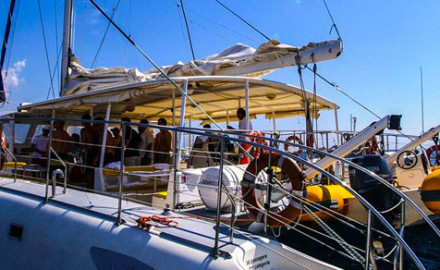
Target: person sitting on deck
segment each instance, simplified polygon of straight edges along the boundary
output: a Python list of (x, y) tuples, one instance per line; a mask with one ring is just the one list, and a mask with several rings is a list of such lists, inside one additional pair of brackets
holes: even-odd
[[(97, 139), (95, 136), (95, 130), (90, 122), (82, 122), (83, 127), (81, 130), (81, 147), (83, 151), (84, 155), (83, 159), (85, 167), (85, 178), (87, 185), (87, 189), (94, 189), (94, 171), (93, 167), (97, 167), (96, 160), (97, 156), (99, 155), (97, 145)], [(91, 120), (91, 116), (87, 114), (82, 115), (82, 119), (87, 121)]]
[[(71, 141), (70, 135), (64, 130), (64, 126), (65, 122), (63, 121), (54, 121), (53, 125), (54, 129), (53, 133), (52, 134), (52, 142), (51, 146), (55, 153), (57, 153), (60, 158), (64, 160), (68, 160), (68, 156), (67, 154), (71, 145), (70, 143)], [(52, 158), (56, 159), (57, 158), (53, 156)]]
[[(115, 158), (115, 148), (119, 146), (115, 143), (120, 142), (120, 141), (115, 140), (112, 134), (109, 130), (107, 130), (104, 158), (104, 165), (116, 161)], [(103, 137), (105, 130), (105, 124), (102, 122), (98, 123), (95, 123), (94, 125), (96, 141), (99, 146), (99, 149), (98, 154), (94, 163), (98, 165), (101, 153), (101, 150)], [(103, 117), (98, 117), (94, 120), (100, 121), (104, 121)]]
[[(125, 142), (126, 148), (124, 158), (124, 165), (129, 166), (136, 166), (140, 165), (140, 163), (139, 146), (142, 141), (142, 140), (137, 131), (132, 128), (129, 124), (126, 124), (125, 137)], [(132, 121), (128, 118), (125, 117), (121, 119), (124, 122), (129, 123)]]
[(75, 163), (79, 162), (80, 156), (80, 148), (79, 141), (80, 143), (80, 138), (79, 134), (75, 133), (74, 132), (71, 136), (72, 146), (67, 154), (68, 156), (68, 162)]
[(42, 134), (36, 136), (32, 138), (31, 144), (32, 156), (32, 164), (37, 164), (41, 166), (42, 167), (47, 167), (47, 158), (49, 137), (48, 136), (50, 131), (50, 127), (48, 126), (43, 126), (42, 130)]
[[(170, 156), (169, 152), (171, 151), (172, 137), (171, 133), (168, 130), (164, 129), (160, 129), (160, 131), (156, 136), (156, 138), (154, 148), (154, 163), (169, 163), (170, 161)], [(165, 118), (160, 118), (158, 121), (158, 125), (166, 126), (167, 122)]]

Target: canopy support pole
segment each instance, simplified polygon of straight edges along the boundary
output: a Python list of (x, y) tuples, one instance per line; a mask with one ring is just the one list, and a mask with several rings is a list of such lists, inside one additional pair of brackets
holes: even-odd
[(108, 122), (110, 119), (111, 103), (108, 103), (107, 105), (105, 119), (106, 123), (105, 121), (104, 126), (102, 140), (100, 157), (99, 168), (103, 168), (104, 164), (104, 159), (105, 155), (107, 138)]
[(250, 125), (249, 120), (250, 122), (249, 113), (249, 81), (250, 80), (246, 79), (245, 84), (245, 97), (246, 115), (246, 120), (245, 127), (246, 125), (246, 130), (248, 130), (250, 129)]
[[(176, 170), (178, 170), (180, 166), (181, 155), (182, 141), (182, 132), (177, 132), (177, 137), (175, 149), (175, 155), (174, 166)], [(186, 97), (188, 86), (188, 80), (185, 80), (183, 89), (184, 93), (182, 96), (181, 104), (180, 119), (179, 127), (182, 128), (184, 127), (184, 123), (186, 108)]]
[(338, 118), (337, 108), (335, 106), (334, 110), (335, 118), (335, 126), (337, 137), (336, 135), (337, 139), (337, 143), (339, 147), (341, 144), (341, 138), (339, 133), (339, 129)]
[(272, 115), (273, 125), (273, 131), (276, 132), (276, 124), (275, 111), (272, 111)]

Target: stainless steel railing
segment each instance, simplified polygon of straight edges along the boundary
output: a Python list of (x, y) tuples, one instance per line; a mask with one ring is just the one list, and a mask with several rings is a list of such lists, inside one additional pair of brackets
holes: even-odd
[[(208, 136), (219, 140), (220, 145), (219, 162), (220, 167), (218, 184), (217, 211), (215, 221), (215, 244), (212, 251), (213, 256), (219, 256), (219, 232), (221, 224), (220, 213), (220, 206), (222, 191), (227, 191), (223, 181), (223, 167), (225, 158), (225, 139), (237, 143), (243, 144), (245, 143), (269, 151), (269, 153), (276, 152), (314, 169), (334, 182), (342, 186), (357, 198), (368, 211), (367, 228), (367, 239), (364, 264), (365, 268), (369, 268), (370, 263), (372, 220), (373, 216), (381, 222), (398, 241), (399, 247), (395, 253), (395, 264), (402, 266), (403, 255), (405, 251), (418, 267), (423, 269), (423, 265), (411, 249), (403, 239), (403, 234), (405, 226), (405, 221), (404, 217), (405, 213), (404, 203), (402, 203), (402, 226), (399, 233), (393, 227), (370, 203), (339, 179), (328, 172), (318, 167), (313, 163), (274, 147), (274, 145), (281, 145), (285, 144), (293, 146), (324, 156), (329, 156), (342, 163), (350, 165), (358, 170), (368, 174), (373, 178), (400, 196), (402, 200), (414, 208), (434, 231), (440, 238), (440, 231), (421, 209), (403, 193), (398, 190), (385, 180), (362, 167), (349, 161), (326, 152), (302, 145), (273, 138), (263, 138), (270, 143), (270, 146), (254, 142), (261, 137), (255, 136), (240, 134), (241, 137), (255, 138), (253, 142), (240, 138), (235, 138), (236, 133), (228, 131), (223, 131), (223, 135), (217, 134), (213, 134), (211, 130), (207, 133), (206, 130), (200, 129), (175, 128), (161, 126), (160, 129), (166, 129), (174, 133), (177, 139), (177, 133)], [(116, 125), (122, 125), (121, 158), (118, 198), (117, 225), (122, 223), (121, 215), (122, 211), (121, 205), (123, 197), (123, 178), (127, 173), (123, 165), (126, 147), (125, 143), (126, 127), (127, 123), (123, 122), (109, 121), (105, 123)], [(271, 183), (271, 173), (269, 170), (269, 182), (266, 187), (266, 202), (269, 206), (271, 199), (271, 193), (273, 189), (283, 192), (287, 195), (293, 195), (287, 190), (283, 190)], [(236, 212), (232, 213), (230, 228), (230, 241), (233, 242), (234, 222), (236, 216)], [(65, 169), (65, 174), (67, 171), (67, 164), (50, 147), (50, 150)], [(179, 164), (175, 164), (173, 169), (174, 175), (174, 181), (177, 181), (176, 176)], [(266, 207), (263, 214), (267, 221), (267, 217), (273, 215)], [(150, 125), (131, 123), (131, 125), (158, 128), (154, 125)], [(174, 158), (180, 150), (175, 142)], [(229, 200), (239, 200), (242, 198), (235, 198), (228, 193)], [(74, 119), (61, 119), (62, 120), (68, 120), (72, 122), (79, 121)], [(66, 176), (64, 182), (64, 193), (66, 190)], [(47, 121), (54, 121), (59, 119), (44, 119)], [(90, 122), (103, 123), (106, 121), (91, 121)], [(10, 153), (13, 157), (17, 164), (17, 158)], [(49, 137), (49, 144), (51, 144), (52, 137)], [(271, 163), (267, 165), (271, 169)], [(267, 228), (267, 222), (265, 222), (265, 228)]]

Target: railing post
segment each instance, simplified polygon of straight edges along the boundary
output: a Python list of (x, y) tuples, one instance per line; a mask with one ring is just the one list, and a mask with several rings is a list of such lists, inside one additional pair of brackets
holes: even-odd
[[(50, 156), (53, 152), (53, 154), (57, 160), (61, 163), (64, 168), (64, 172), (63, 187), (63, 194), (66, 194), (67, 184), (67, 168), (68, 168), (66, 164), (60, 157), (53, 149), (51, 146), (49, 149)], [(53, 178), (53, 175), (52, 176)]]
[(215, 244), (211, 255), (217, 258), (220, 254), (219, 249), (219, 238), (220, 224), (221, 202), (223, 175), (223, 165), (224, 151), (223, 152), (224, 145), (224, 139), (222, 136), (220, 143), (221, 151), (219, 167), (218, 191), (217, 202), (216, 224), (215, 239)]
[[(405, 200), (403, 200), (401, 208), (401, 224), (400, 235), (404, 240), (405, 226), (405, 218), (406, 220), (405, 211), (406, 209)], [(404, 246), (400, 245), (399, 269), (403, 269), (403, 255), (404, 257), (403, 251), (403, 247)]]
[(179, 164), (177, 164), (178, 160), (177, 159), (177, 134), (176, 130), (173, 130), (173, 140), (174, 144), (173, 153), (173, 162), (174, 166), (173, 175), (173, 185), (172, 204), (172, 209), (174, 210), (176, 205), (177, 197), (177, 182), (178, 184), (177, 177), (177, 169)]
[[(272, 184), (273, 170), (271, 167), (271, 156), (272, 152), (270, 151), (269, 150), (268, 168), (266, 172), (267, 174), (268, 179), (267, 180), (267, 186), (266, 191), (267, 195), (266, 197), (266, 201), (264, 205), (265, 210), (264, 211), (264, 233), (267, 234), (267, 226), (268, 228), (267, 219), (268, 213), (270, 209), (271, 198), (272, 192)], [(272, 147), (273, 143), (271, 140), (270, 146)], [(257, 177), (257, 176), (258, 175), (254, 176)]]
[(121, 219), (122, 203), (122, 191), (123, 187), (124, 169), (125, 146), (126, 134), (126, 122), (122, 122), (122, 132), (121, 147), (120, 168), (119, 191), (118, 189), (118, 206), (117, 221), (118, 226), (122, 223)]
[(47, 160), (46, 179), (46, 184), (45, 199), (45, 203), (47, 203), (49, 199), (49, 182), (50, 174), (49, 176), (50, 170), (50, 162), (51, 150), (50, 152), (52, 142), (53, 128), (54, 119), (55, 115), (55, 110), (52, 110), (52, 118), (50, 122), (50, 128), (48, 145), (47, 150)]
[(372, 219), (372, 215), (371, 210), (368, 210), (367, 215), (367, 235), (366, 244), (365, 263), (365, 269), (369, 269), (370, 260), (371, 244), (370, 246), (371, 240), (371, 231)]

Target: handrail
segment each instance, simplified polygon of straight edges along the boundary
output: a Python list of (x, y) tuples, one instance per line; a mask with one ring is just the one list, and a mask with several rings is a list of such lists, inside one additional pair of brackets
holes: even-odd
[[(5, 146), (1, 145), (3, 151), (5, 151), (7, 153), (13, 158), (14, 162), (14, 183), (16, 183), (16, 179), (17, 167), (17, 159), (13, 153), (8, 149)], [(1, 156), (0, 158), (1, 160)]]
[[(57, 160), (61, 163), (64, 168), (64, 175), (65, 175), (63, 183), (63, 194), (66, 194), (67, 184), (67, 168), (68, 168), (66, 164), (60, 157), (52, 147), (51, 145), (50, 147), (50, 152), (53, 153)], [(49, 170), (49, 167), (48, 168)]]
[[(175, 132), (182, 132), (197, 135), (207, 135), (219, 139), (224, 144), (225, 137), (231, 141), (239, 143), (244, 143), (270, 151), (279, 153), (296, 161), (304, 164), (318, 171), (343, 187), (356, 197), (361, 203), (365, 207), (384, 224), (384, 225), (398, 241), (401, 249), (406, 251), (417, 266), (423, 269), (423, 266), (411, 249), (404, 240), (402, 235), (395, 230), (383, 216), (360, 195), (335, 176), (311, 163), (294, 155), (280, 150), (273, 147), (259, 144), (253, 141), (250, 141), (239, 138), (230, 137), (227, 135), (236, 135), (236, 132), (222, 131), (224, 135), (208, 133), (216, 131), (201, 129), (190, 129), (182, 127), (172, 127), (160, 126), (161, 129), (171, 130)], [(285, 141), (272, 138), (263, 138), (271, 143), (282, 143), (300, 148), (320, 154), (325, 155), (340, 161), (345, 164), (348, 164), (357, 169), (369, 175), (392, 190), (412, 206), (433, 229), (440, 238), (440, 231), (419, 207), (404, 194), (391, 185), (387, 181), (359, 165), (321, 150)], [(124, 173), (123, 161), (125, 156), (121, 150), (121, 177), (119, 185), (118, 216), (118, 223), (121, 223), (122, 181)], [(84, 120), (72, 119), (62, 119), (62, 120), (83, 122), (121, 124), (119, 121)], [(55, 156), (67, 170), (67, 165), (61, 159), (55, 151), (50, 146), (50, 152), (53, 152)], [(122, 149), (125, 150), (125, 127), (126, 123), (122, 121), (123, 130)], [(159, 126), (146, 124), (131, 123), (131, 125), (135, 125), (147, 127), (159, 128)], [(241, 134), (242, 137), (257, 139), (261, 137), (245, 134)], [(224, 148), (221, 147), (221, 157), (220, 161), (222, 165)], [(60, 120), (55, 118), (50, 119), (44, 118), (45, 121), (49, 121)], [(219, 184), (221, 188), (222, 183), (220, 174)], [(289, 190), (281, 190), (288, 194)], [(220, 197), (222, 188), (219, 189)], [(219, 217), (216, 222), (220, 222)], [(66, 177), (65, 179), (65, 188), (66, 186)], [(234, 226), (232, 222), (230, 226)]]

